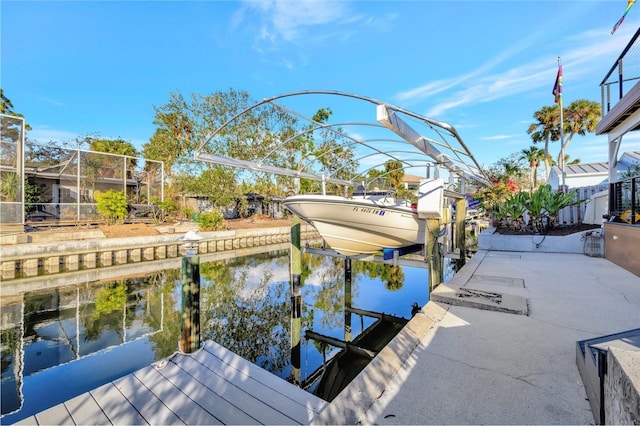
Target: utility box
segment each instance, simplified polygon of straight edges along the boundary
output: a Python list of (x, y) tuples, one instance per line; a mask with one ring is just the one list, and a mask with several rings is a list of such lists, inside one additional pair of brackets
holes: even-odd
[(604, 242), (604, 238), (600, 229), (597, 231), (593, 231), (585, 234), (584, 251), (585, 255), (592, 257), (605, 257)]
[(442, 212), (444, 189), (444, 179), (425, 179), (420, 181), (418, 195), (417, 212), (420, 219), (438, 219), (442, 218)]

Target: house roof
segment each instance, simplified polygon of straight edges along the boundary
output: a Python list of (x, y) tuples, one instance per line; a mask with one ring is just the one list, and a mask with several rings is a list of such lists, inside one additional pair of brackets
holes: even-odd
[[(587, 163), (571, 165), (565, 165), (565, 172), (566, 176), (575, 176), (580, 175), (584, 176), (593, 175), (608, 175), (608, 162), (598, 162), (596, 163)], [(553, 166), (551, 171), (558, 175), (562, 174), (561, 168), (557, 166)]]
[(424, 179), (424, 177), (409, 174), (405, 174), (402, 179), (402, 182), (405, 183), (416, 183), (420, 182), (421, 179)]
[[(579, 176), (602, 175), (608, 175), (608, 162), (598, 162), (596, 163), (589, 163), (570, 165), (565, 165), (565, 170), (566, 176)], [(640, 151), (626, 151), (620, 156), (620, 160), (617, 167), (619, 172), (628, 169), (636, 163), (640, 163)], [(558, 166), (552, 166), (552, 172), (559, 176), (563, 173)]]
[(620, 159), (619, 164), (623, 165), (627, 168), (629, 168), (636, 164), (640, 164), (640, 151), (628, 151), (624, 152)]

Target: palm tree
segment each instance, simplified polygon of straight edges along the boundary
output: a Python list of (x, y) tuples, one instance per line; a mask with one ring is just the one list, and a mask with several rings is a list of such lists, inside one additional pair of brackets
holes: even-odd
[(601, 118), (601, 107), (599, 103), (594, 101), (590, 101), (585, 99), (580, 99), (571, 103), (565, 110), (565, 115), (564, 126), (566, 137), (558, 155), (558, 162), (560, 165), (562, 153), (567, 151), (565, 150), (575, 134), (583, 136), (588, 133), (594, 132), (598, 123)]
[(550, 175), (549, 148), (549, 144), (550, 142), (559, 140), (560, 133), (559, 130), (559, 123), (560, 119), (559, 108), (556, 104), (555, 106), (544, 106), (533, 114), (536, 122), (530, 125), (527, 131), (527, 133), (531, 135), (533, 143), (537, 143), (544, 142), (545, 146), (543, 151), (544, 155), (545, 172), (546, 180), (548, 180)]
[[(567, 165), (576, 165), (581, 163), (581, 160), (578, 158), (571, 160), (569, 154), (565, 154), (564, 157), (564, 164)], [(557, 166), (558, 164), (555, 160), (551, 159), (550, 160), (550, 165), (553, 166)]]
[(544, 151), (539, 149), (535, 146), (531, 146), (530, 148), (521, 150), (521, 154), (519, 159), (528, 161), (530, 170), (529, 171), (530, 184), (532, 189), (537, 186), (537, 173), (541, 162), (544, 158)]

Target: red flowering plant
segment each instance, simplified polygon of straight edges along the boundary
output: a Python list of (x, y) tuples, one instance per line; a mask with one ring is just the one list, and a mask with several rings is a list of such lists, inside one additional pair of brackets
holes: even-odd
[(498, 227), (503, 215), (500, 211), (500, 206), (504, 205), (509, 196), (520, 191), (520, 185), (509, 177), (503, 176), (492, 180), (492, 186), (486, 186), (479, 189), (474, 193), (473, 198), (480, 201), (480, 208), (488, 214), (492, 221), (493, 226)]

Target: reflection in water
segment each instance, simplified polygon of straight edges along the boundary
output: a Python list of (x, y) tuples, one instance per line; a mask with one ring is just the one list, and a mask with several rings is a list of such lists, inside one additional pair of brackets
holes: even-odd
[[(13, 300), (2, 299), (2, 423), (12, 423), (168, 356), (179, 349), (181, 299), (180, 268), (161, 270), (148, 275), (101, 282), (83, 283), (35, 293), (26, 293)], [(318, 367), (338, 353), (339, 349), (320, 342), (302, 337), (299, 347), (299, 371), (291, 369), (291, 296), (288, 249), (225, 260), (201, 262), (201, 340), (214, 340), (242, 357), (279, 376), (293, 382), (304, 382)], [(299, 315), (301, 337), (308, 330), (347, 341), (354, 339), (375, 322), (376, 318), (344, 311), (346, 306), (410, 318), (412, 304), (424, 305), (428, 299), (427, 269), (394, 267), (370, 262), (353, 261), (351, 275), (346, 275), (344, 259), (305, 254), (302, 258)], [(349, 282), (350, 291), (345, 295), (345, 279)], [(360, 321), (352, 321), (352, 314)]]

